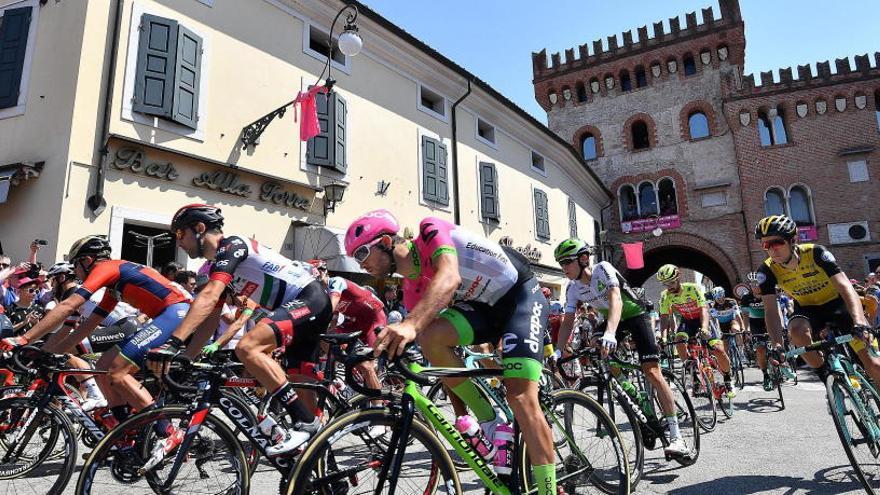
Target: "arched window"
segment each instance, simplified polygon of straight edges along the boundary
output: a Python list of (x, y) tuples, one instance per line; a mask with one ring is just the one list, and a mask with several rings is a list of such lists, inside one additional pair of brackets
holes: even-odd
[(708, 137), (710, 135), (708, 119), (704, 113), (700, 111), (698, 111), (691, 114), (688, 119), (688, 123), (690, 136), (691, 139), (696, 139)]
[(588, 98), (586, 88), (583, 82), (578, 82), (576, 86), (577, 102), (582, 103), (587, 102)]
[(641, 218), (646, 218), (658, 214), (656, 190), (655, 192), (654, 184), (650, 182), (644, 182), (639, 185), (639, 210)]
[(581, 145), (582, 153), (585, 160), (593, 160), (597, 158), (597, 148), (596, 137), (591, 133), (587, 133), (582, 136)]
[(777, 188), (773, 188), (768, 190), (765, 194), (764, 207), (766, 216), (775, 215), (783, 215), (786, 213), (785, 208), (785, 199), (782, 190)]
[(783, 108), (780, 106), (776, 108), (775, 117), (773, 117), (773, 129), (775, 136), (775, 144), (787, 144), (788, 141)]
[(622, 92), (627, 92), (632, 90), (632, 82), (628, 71), (624, 70), (620, 72), (620, 86)]
[(791, 187), (789, 195), (789, 210), (791, 218), (800, 226), (810, 225), (814, 224), (811, 211), (810, 198), (809, 194), (805, 187), (798, 185)]
[(766, 111), (759, 111), (758, 114), (757, 124), (760, 142), (761, 146), (770, 146), (774, 144), (772, 136), (770, 119), (769, 118)]
[(647, 87), (647, 82), (646, 72), (643, 66), (638, 66), (635, 70), (635, 77), (636, 87), (638, 88)]
[(647, 123), (641, 120), (638, 120), (632, 124), (631, 129), (632, 144), (634, 150), (646, 149), (650, 148), (650, 142)]
[(875, 113), (878, 129), (880, 131), (880, 88), (874, 93)]
[(632, 185), (627, 184), (621, 187), (619, 195), (619, 200), (621, 212), (621, 217), (623, 221), (628, 221), (638, 219), (638, 209), (635, 192)]
[(696, 64), (694, 58), (692, 54), (689, 53), (684, 55), (682, 62), (685, 76), (695, 75), (697, 71)]
[(677, 205), (676, 192), (673, 180), (667, 177), (659, 181), (658, 186), (658, 193), (660, 204), (660, 215), (665, 216), (678, 214)]

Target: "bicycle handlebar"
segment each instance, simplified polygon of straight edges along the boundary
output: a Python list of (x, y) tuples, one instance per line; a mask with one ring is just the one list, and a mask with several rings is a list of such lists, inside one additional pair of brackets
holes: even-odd
[(837, 345), (849, 342), (855, 338), (850, 334), (846, 334), (835, 338), (832, 340), (824, 340), (819, 342), (815, 342), (807, 346), (795, 348), (785, 353), (786, 358), (796, 357), (808, 352), (820, 350), (827, 350)]
[[(31, 360), (37, 366), (43, 368), (56, 369), (64, 365), (71, 357), (67, 354), (55, 354), (47, 352), (36, 346), (30, 345), (15, 348), (12, 352), (12, 361), (14, 370), (22, 373), (39, 370), (31, 368), (28, 364), (21, 362), (23, 358)], [(29, 354), (32, 356), (21, 356), (24, 354)]]

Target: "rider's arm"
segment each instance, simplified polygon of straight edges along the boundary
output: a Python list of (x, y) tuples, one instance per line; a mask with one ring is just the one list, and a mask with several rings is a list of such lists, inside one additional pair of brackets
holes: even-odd
[(62, 339), (56, 342), (51, 342), (47, 343), (45, 350), (58, 353), (71, 352), (83, 339), (87, 338), (96, 327), (103, 321), (104, 316), (94, 312), (71, 333)]
[(61, 326), (67, 318), (74, 314), (81, 305), (85, 303), (85, 298), (80, 295), (75, 293), (63, 300), (40, 320), (37, 324), (23, 335), (30, 343), (39, 339), (53, 330)]
[(661, 337), (668, 341), (670, 340), (670, 333), (674, 330), (675, 322), (674, 317), (670, 314), (664, 314), (660, 316), (661, 324)]
[(253, 310), (248, 308), (240, 312), (236, 320), (229, 325), (226, 332), (215, 341), (218, 345), (218, 347), (222, 347), (229, 343), (238, 331), (246, 324), (248, 320), (253, 314)]
[(565, 354), (567, 351), (568, 345), (575, 323), (575, 313), (565, 312), (560, 325), (559, 333), (557, 337), (556, 348)]
[(784, 341), (782, 316), (779, 307), (776, 294), (762, 295), (765, 309), (765, 320), (768, 332), (774, 346), (782, 346)]
[(619, 287), (609, 287), (607, 293), (608, 303), (609, 307), (606, 322), (607, 324), (605, 334), (614, 336), (616, 334), (618, 325), (619, 325), (622, 313), (623, 303), (621, 293)]
[(219, 316), (219, 311), (223, 306), (218, 306), (218, 302), (223, 294), (226, 286), (224, 282), (217, 280), (209, 280), (209, 281), (195, 299), (186, 315), (181, 323), (171, 336), (183, 341), (186, 340), (208, 317), (215, 313)]
[(201, 351), (204, 345), (209, 341), (211, 337), (216, 331), (218, 327), (222, 310), (222, 306), (213, 309), (206, 317), (202, 323), (198, 326), (197, 330), (188, 344), (185, 355), (191, 358), (195, 358)]
[(710, 319), (708, 306), (704, 304), (701, 309), (701, 331), (704, 335), (709, 332), (709, 325)]
[(435, 275), (431, 280), (422, 298), (404, 321), (409, 323), (417, 331), (423, 328), (437, 317), (438, 313), (448, 305), (461, 282), (457, 255), (450, 253), (442, 253), (434, 258)]
[(841, 272), (831, 277), (831, 281), (838, 293), (844, 301), (855, 325), (863, 325), (867, 326), (868, 324), (861, 302), (845, 273)]

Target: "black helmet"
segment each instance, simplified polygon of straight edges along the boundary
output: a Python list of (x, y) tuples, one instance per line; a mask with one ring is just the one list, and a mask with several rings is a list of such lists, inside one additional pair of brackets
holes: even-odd
[(197, 223), (204, 223), (208, 229), (215, 228), (223, 228), (224, 219), (219, 208), (204, 204), (192, 204), (181, 207), (174, 215), (171, 222), (171, 229), (172, 231), (188, 227)]
[(792, 238), (796, 236), (797, 232), (797, 227), (794, 221), (786, 215), (772, 215), (762, 219), (755, 225), (755, 235), (756, 239), (760, 240), (765, 237), (774, 236), (780, 236), (786, 238)]
[(48, 277), (53, 277), (57, 275), (68, 275), (74, 273), (74, 269), (73, 265), (67, 262), (60, 262), (53, 265), (48, 271), (46, 275)]
[(109, 242), (105, 236), (89, 235), (78, 240), (71, 246), (67, 258), (68, 262), (72, 262), (76, 259), (83, 256), (92, 256), (96, 258), (109, 258), (111, 254), (111, 248)]

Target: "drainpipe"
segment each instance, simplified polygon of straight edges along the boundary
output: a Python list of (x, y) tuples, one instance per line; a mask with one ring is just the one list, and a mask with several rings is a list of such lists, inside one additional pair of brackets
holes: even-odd
[(106, 207), (106, 202), (103, 196), (104, 183), (109, 151), (108, 147), (110, 119), (113, 97), (115, 74), (119, 45), (118, 35), (122, 17), (123, 0), (116, 0), (115, 21), (110, 41), (113, 45), (107, 76), (104, 82), (106, 98), (104, 103), (101, 136), (101, 147), (99, 151), (100, 157), (96, 177), (94, 194), (87, 199), (87, 204), (95, 216), (100, 215)]
[(467, 92), (454, 102), (451, 108), (451, 117), (452, 123), (451, 127), (452, 137), (452, 164), (453, 186), (453, 208), (454, 224), (460, 225), (460, 213), (458, 159), (457, 122), (457, 116), (456, 111), (459, 104), (471, 94), (472, 88), (472, 79), (467, 79)]
[(607, 205), (603, 206), (600, 210), (600, 231), (606, 231), (605, 240), (600, 240), (601, 243), (600, 246), (601, 247), (600, 252), (599, 261), (605, 261), (606, 255), (606, 249), (608, 233), (605, 227), (605, 219), (604, 214), (614, 203), (613, 198)]

